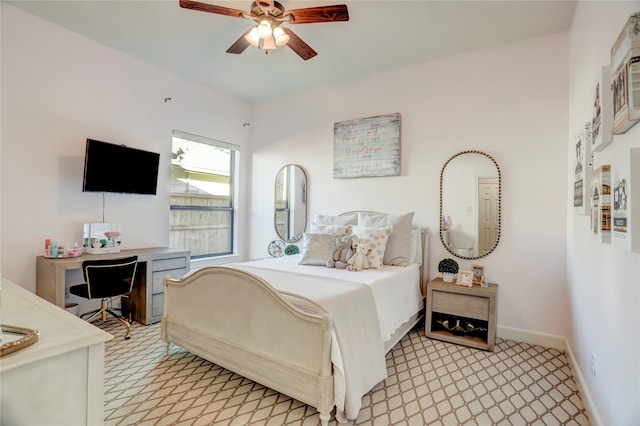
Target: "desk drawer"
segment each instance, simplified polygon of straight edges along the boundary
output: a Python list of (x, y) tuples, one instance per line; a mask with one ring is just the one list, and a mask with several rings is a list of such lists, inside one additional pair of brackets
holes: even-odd
[(452, 293), (444, 291), (438, 291), (434, 290), (432, 293), (432, 312), (448, 313), (453, 315), (483, 320), (487, 321), (489, 318), (489, 309), (490, 299), (487, 297), (481, 297), (469, 295)]
[(164, 294), (162, 293), (160, 294), (154, 294), (152, 297), (152, 317), (157, 317), (162, 316), (163, 312), (164, 304)]
[(182, 268), (186, 268), (186, 257), (179, 257), (175, 258), (156, 260), (152, 261), (152, 270), (153, 272), (157, 271), (161, 271)]
[(152, 276), (152, 294), (163, 293), (164, 291), (163, 284), (163, 280), (164, 276), (168, 275), (172, 278), (179, 278), (186, 274), (187, 270), (183, 267), (184, 268), (178, 269), (166, 270), (158, 272), (154, 272)]

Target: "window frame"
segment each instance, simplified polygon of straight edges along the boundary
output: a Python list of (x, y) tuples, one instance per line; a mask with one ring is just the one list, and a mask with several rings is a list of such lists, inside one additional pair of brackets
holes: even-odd
[[(237, 219), (236, 203), (237, 193), (236, 194), (238, 176), (237, 171), (239, 162), (240, 150), (240, 146), (215, 139), (197, 135), (177, 130), (173, 130), (172, 139), (172, 154), (173, 152), (173, 139), (178, 138), (187, 140), (229, 150), (230, 154), (229, 175), (229, 206), (227, 207), (186, 205), (172, 204), (171, 198), (174, 194), (170, 189), (169, 194), (170, 198), (169, 205), (169, 210), (198, 211), (207, 211), (229, 212), (229, 218), (228, 251), (223, 252), (192, 255), (191, 258), (203, 260), (217, 258), (223, 256), (235, 255), (236, 251)], [(171, 233), (172, 224), (171, 220), (169, 224)], [(187, 246), (185, 249), (190, 250)]]

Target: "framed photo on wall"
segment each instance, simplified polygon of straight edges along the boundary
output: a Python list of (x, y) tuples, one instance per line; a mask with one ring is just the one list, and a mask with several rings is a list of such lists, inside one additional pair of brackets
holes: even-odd
[(640, 217), (637, 206), (640, 199), (640, 147), (630, 149), (613, 160), (611, 167), (612, 219), (612, 245), (629, 252), (640, 252)]
[(613, 111), (613, 135), (624, 134), (640, 120), (640, 98), (637, 94), (640, 89), (640, 53), (640, 31), (636, 30), (640, 27), (640, 11), (630, 16), (618, 37), (611, 50), (611, 84)]
[(593, 171), (591, 182), (591, 234), (594, 239), (603, 243), (611, 243), (611, 165), (604, 165)]
[(580, 215), (588, 215), (590, 212), (590, 179), (591, 175), (592, 161), (590, 149), (591, 145), (591, 123), (589, 120), (585, 125), (574, 137), (574, 190), (573, 199), (574, 211)]
[(612, 128), (613, 102), (611, 92), (611, 66), (604, 66), (602, 69), (602, 79), (596, 83), (593, 105), (593, 115), (591, 127), (592, 131), (591, 142), (591, 151), (596, 152), (601, 151), (613, 141)]

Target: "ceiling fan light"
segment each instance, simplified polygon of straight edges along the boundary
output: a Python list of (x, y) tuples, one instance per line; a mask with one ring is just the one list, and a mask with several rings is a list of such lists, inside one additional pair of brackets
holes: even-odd
[(260, 46), (259, 45), (260, 36), (259, 36), (257, 27), (255, 27), (251, 29), (251, 30), (245, 37), (246, 40), (252, 45), (256, 47)]
[(269, 36), (269, 37), (263, 39), (262, 48), (264, 50), (270, 50), (277, 49), (277, 48), (274, 37), (273, 36)]
[(272, 36), (272, 28), (270, 22), (266, 20), (262, 20), (259, 24), (257, 28), (258, 33), (261, 38), (265, 39)]
[(280, 47), (287, 44), (290, 38), (288, 34), (286, 34), (282, 28), (278, 27), (276, 27), (273, 31), (273, 35), (275, 39), (275, 42), (276, 46)]

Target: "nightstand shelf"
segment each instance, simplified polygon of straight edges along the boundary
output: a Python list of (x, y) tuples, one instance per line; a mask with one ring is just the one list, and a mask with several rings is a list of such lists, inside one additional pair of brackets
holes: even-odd
[(439, 277), (429, 282), (427, 288), (427, 303), (425, 319), (425, 336), (431, 338), (485, 350), (493, 351), (496, 335), (497, 284), (490, 284), (485, 288), (479, 286), (467, 287), (445, 282)]

